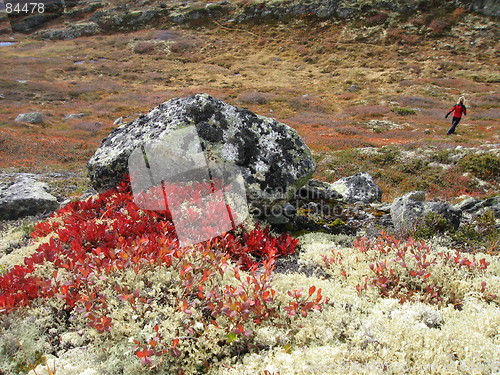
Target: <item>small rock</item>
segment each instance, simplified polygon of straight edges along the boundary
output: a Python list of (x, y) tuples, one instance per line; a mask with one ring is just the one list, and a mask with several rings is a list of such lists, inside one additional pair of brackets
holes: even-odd
[(487, 207), (500, 206), (500, 196), (497, 196), (486, 199), (482, 204), (482, 207)]
[(86, 113), (78, 113), (74, 114), (67, 114), (65, 115), (65, 119), (79, 119), (88, 116), (88, 114)]
[(462, 215), (462, 212), (447, 203), (439, 202), (425, 202), (425, 193), (421, 191), (415, 191), (407, 194), (394, 200), (390, 213), (395, 229), (408, 233), (413, 231), (421, 224), (423, 219), (429, 212), (433, 212), (443, 217), (454, 229), (458, 229)]
[(470, 197), (454, 205), (454, 208), (461, 211), (468, 211), (474, 208), (474, 207), (481, 201), (475, 198), (471, 197)]
[(22, 177), (13, 182), (0, 184), (0, 219), (5, 220), (16, 219), (41, 213), (54, 211), (60, 206), (56, 198), (48, 192), (48, 185), (29, 177)]
[(26, 113), (20, 114), (16, 117), (15, 121), (18, 122), (25, 122), (33, 124), (42, 124), (44, 121), (43, 116), (41, 113), (37, 112), (33, 112), (31, 113)]
[(359, 85), (355, 84), (351, 85), (347, 90), (347, 91), (352, 92), (357, 92), (361, 90), (361, 87)]
[(379, 186), (374, 181), (371, 175), (365, 172), (361, 172), (352, 176), (343, 178), (331, 184), (330, 187), (341, 195), (346, 202), (362, 202), (364, 203), (381, 202), (382, 196), (382, 192)]
[(483, 210), (489, 209), (493, 211), (494, 214), (497, 219), (500, 219), (500, 196), (496, 196), (485, 200), (481, 205), (483, 208)]
[(398, 129), (404, 129), (404, 126), (401, 125), (391, 121), (383, 120), (371, 120), (366, 123), (367, 127), (375, 132), (381, 132)]

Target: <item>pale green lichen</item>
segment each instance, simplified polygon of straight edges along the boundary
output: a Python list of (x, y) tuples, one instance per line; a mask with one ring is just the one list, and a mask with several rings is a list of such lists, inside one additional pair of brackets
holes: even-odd
[[(287, 292), (303, 288), (305, 294), (312, 284), (331, 300), (319, 311), (312, 311), (305, 317), (300, 316), (290, 317), (285, 314), (280, 318), (248, 325), (254, 333), (251, 337), (235, 341), (235, 345), (246, 344), (252, 349), (240, 355), (231, 345), (221, 346), (214, 344), (224, 339), (223, 331), (210, 325), (202, 325), (200, 316), (194, 316), (191, 328), (201, 334), (197, 340), (185, 340), (181, 347), (187, 358), (183, 367), (187, 374), (196, 373), (207, 358), (212, 365), (207, 373), (212, 375), (273, 373), (288, 374), (425, 374), (491, 374), (500, 370), (497, 354), (500, 350), (500, 317), (498, 304), (485, 301), (479, 292), (483, 280), (492, 291), (500, 290), (500, 263), (497, 256), (485, 254), (465, 254), (469, 259), (478, 261), (483, 258), (490, 263), (486, 270), (472, 274), (464, 268), (453, 271), (444, 266), (433, 269), (435, 281), (463, 296), (461, 311), (451, 305), (439, 307), (418, 302), (401, 303), (395, 299), (382, 298), (374, 287), (359, 295), (355, 287), (370, 271), (367, 258), (371, 253), (362, 254), (358, 249), (346, 246), (347, 238), (319, 233), (300, 236), (301, 247), (298, 262), (320, 268), (328, 274), (327, 278), (311, 277), (297, 273), (275, 274), (271, 284), (279, 292), (275, 301), (282, 306), (290, 301)], [(109, 276), (106, 280), (97, 278), (91, 281), (101, 286), (103, 294), (112, 296), (117, 285), (124, 286), (148, 296), (150, 303), (137, 305), (135, 310), (119, 299), (108, 298), (113, 325), (109, 333), (100, 334), (87, 326), (79, 314), (72, 314), (70, 327), (54, 327), (53, 318), (46, 307), (34, 305), (27, 315), (9, 315), (9, 329), (2, 334), (1, 371), (13, 375), (13, 363), (27, 357), (19, 350), (13, 350), (9, 343), (16, 337), (21, 337), (32, 358), (46, 358), (56, 365), (58, 375), (116, 375), (124, 373), (131, 375), (148, 373), (134, 355), (134, 340), (145, 342), (154, 336), (154, 326), (158, 325), (166, 343), (178, 336), (187, 315), (165, 302), (164, 296), (182, 295), (183, 291), (174, 281), (176, 273), (169, 269), (151, 267), (138, 275), (130, 269)], [(229, 285), (238, 285), (230, 266), (224, 274), (208, 282)], [(48, 354), (54, 350), (48, 339), (47, 332), (67, 349), (58, 353), (59, 357), (50, 359)], [(431, 247), (434, 252), (455, 254), (452, 250), (433, 243)], [(51, 274), (50, 265), (45, 265), (36, 273), (40, 276)], [(51, 301), (52, 311), (60, 311), (60, 304)], [(187, 262), (196, 262), (197, 254), (188, 255)], [(324, 256), (333, 257), (337, 263), (325, 262)], [(58, 276), (63, 283), (67, 276), (62, 270)], [(44, 362), (35, 370), (43, 374)], [(169, 373), (173, 368), (165, 367), (162, 373)], [(220, 318), (219, 325), (228, 324)], [(248, 276), (241, 271), (241, 278)]]

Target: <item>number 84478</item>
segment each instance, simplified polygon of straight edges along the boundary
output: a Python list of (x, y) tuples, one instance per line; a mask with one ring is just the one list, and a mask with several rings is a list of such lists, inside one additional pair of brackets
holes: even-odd
[(32, 2), (28, 3), (24, 3), (23, 5), (19, 3), (7, 3), (5, 4), (5, 8), (7, 13), (44, 13), (45, 9), (44, 3)]

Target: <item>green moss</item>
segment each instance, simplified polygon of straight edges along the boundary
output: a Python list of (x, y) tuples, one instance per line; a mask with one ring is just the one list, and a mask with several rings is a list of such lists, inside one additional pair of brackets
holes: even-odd
[(450, 223), (441, 215), (434, 212), (429, 212), (423, 217), (423, 221), (416, 228), (414, 233), (414, 237), (418, 239), (426, 239), (431, 238), (435, 236), (440, 233), (444, 233), (452, 230)]
[(378, 153), (373, 155), (368, 156), (368, 159), (376, 164), (383, 166), (392, 165), (397, 162), (401, 154), (400, 150), (394, 147), (388, 146), (389, 147), (384, 147), (380, 149)]
[(430, 156), (430, 160), (438, 163), (442, 163), (447, 164), (452, 162), (451, 157), (453, 154), (453, 150), (447, 149), (443, 149), (445, 150), (440, 150), (434, 153)]
[(482, 179), (489, 180), (493, 180), (497, 178), (500, 173), (500, 157), (489, 153), (474, 155), (468, 155), (461, 159), (458, 163), (461, 169), (467, 172), (471, 173), (475, 176)]
[(391, 112), (393, 112), (399, 115), (403, 116), (407, 116), (416, 114), (416, 111), (412, 109), (406, 108), (399, 107), (391, 109)]
[(346, 225), (346, 224), (343, 220), (339, 219), (335, 219), (334, 221), (327, 224), (329, 228), (335, 228), (337, 227)]
[(465, 224), (456, 232), (451, 235), (452, 239), (460, 244), (473, 248), (482, 247), (496, 251), (500, 251), (500, 229), (496, 227), (496, 222), (494, 212), (491, 210), (485, 210), (483, 213), (475, 218), (472, 223)]
[(405, 163), (400, 166), (402, 172), (411, 174), (415, 174), (420, 173), (425, 170), (428, 169), (428, 162), (421, 159), (415, 159), (409, 161)]

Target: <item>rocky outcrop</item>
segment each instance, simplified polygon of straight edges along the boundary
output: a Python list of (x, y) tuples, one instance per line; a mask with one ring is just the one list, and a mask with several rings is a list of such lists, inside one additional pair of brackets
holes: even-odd
[(48, 22), (58, 17), (58, 14), (41, 13), (39, 14), (30, 15), (20, 20), (16, 20), (15, 22), (12, 22), (12, 30), (15, 32), (25, 33), (29, 33), (41, 27)]
[(96, 23), (92, 22), (84, 22), (82, 23), (73, 24), (66, 28), (49, 29), (39, 32), (37, 35), (44, 39), (57, 40), (68, 40), (77, 38), (83, 36), (90, 36), (98, 34), (102, 31)]
[(408, 15), (420, 10), (427, 10), (431, 6), (439, 5), (437, 1), (429, 0), (420, 0), (410, 1), (398, 0), (394, 1), (378, 0), (369, 2), (356, 0), (313, 0), (309, 1), (291, 0), (272, 0), (268, 1), (258, 1), (249, 3), (238, 10), (235, 19), (238, 22), (243, 22), (267, 19), (272, 19), (285, 21), (297, 17), (305, 17), (323, 19), (335, 18), (340, 19), (353, 19), (353, 18), (366, 15), (369, 10), (387, 10), (399, 13), (404, 15)]
[(352, 176), (343, 178), (331, 184), (330, 187), (341, 195), (345, 201), (350, 203), (357, 202), (370, 203), (377, 202), (381, 202), (382, 196), (382, 192), (379, 186), (376, 184), (371, 175), (365, 172), (361, 172)]
[[(405, 18), (418, 12), (427, 13), (450, 13), (459, 6), (487, 16), (499, 17), (500, 12), (497, 0), (458, 0), (446, 2), (440, 2), (436, 0), (397, 0), (393, 1), (381, 0), (311, 0), (307, 1), (297, 0), (259, 0), (244, 2), (221, 1), (209, 3), (201, 1), (187, 1), (177, 0), (152, 2), (148, 1), (123, 3), (118, 2), (86, 0), (74, 1), (67, 0), (63, 2), (45, 2), (45, 12), (37, 14), (8, 15), (13, 31), (30, 33), (42, 27), (48, 22), (58, 18), (65, 21), (69, 26), (45, 31), (41, 33), (42, 37), (50, 39), (70, 39), (97, 33), (124, 32), (153, 27), (163, 27), (169, 24), (187, 25), (193, 27), (212, 25), (214, 21), (225, 23), (238, 23), (251, 22), (261, 24), (268, 21), (287, 22), (294, 19), (324, 20), (328, 19), (347, 20), (361, 19), (381, 12), (390, 12)], [(354, 85), (349, 90), (359, 90), (358, 86)], [(373, 39), (377, 35), (372, 33), (367, 38)]]
[(123, 4), (111, 9), (96, 12), (90, 19), (90, 21), (98, 25), (98, 27), (104, 31), (131, 31), (146, 27), (152, 27), (167, 12), (164, 8), (155, 7), (133, 10), (129, 10), (127, 4)]
[(13, 182), (0, 184), (0, 220), (6, 220), (16, 219), (41, 213), (50, 212), (56, 210), (59, 206), (57, 199), (48, 192), (48, 185), (33, 178), (23, 176)]
[[(65, 2), (61, 1), (25, 2), (11, 2), (15, 10), (15, 5), (19, 5), (19, 12), (14, 11), (8, 14), (9, 21), (13, 32), (30, 33), (41, 27), (48, 22), (60, 17), (64, 14), (65, 7), (70, 7), (75, 5), (75, 1), (71, 0), (71, 1), (66, 0)], [(28, 13), (22, 10), (26, 4), (29, 9)]]
[(134, 150), (154, 140), (168, 140), (168, 136), (177, 130), (194, 126), (201, 142), (206, 157), (213, 162), (229, 162), (239, 167), (244, 178), (248, 200), (255, 207), (267, 209), (276, 204), (284, 204), (293, 197), (297, 190), (309, 180), (315, 168), (310, 150), (294, 129), (273, 119), (257, 115), (247, 110), (230, 105), (205, 94), (201, 94), (185, 98), (176, 98), (164, 103), (130, 123), (118, 127), (107, 137), (88, 163), (89, 174), (94, 186), (101, 191), (116, 185), (127, 172), (128, 158)]
[(398, 231), (406, 233), (411, 233), (421, 224), (428, 213), (432, 212), (443, 217), (454, 230), (458, 229), (462, 215), (461, 211), (447, 203), (439, 202), (425, 202), (425, 193), (421, 191), (415, 191), (398, 198), (392, 204), (390, 212), (394, 228)]

